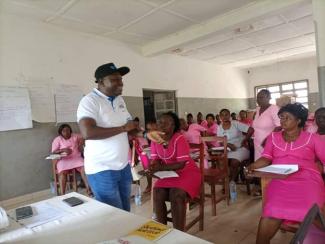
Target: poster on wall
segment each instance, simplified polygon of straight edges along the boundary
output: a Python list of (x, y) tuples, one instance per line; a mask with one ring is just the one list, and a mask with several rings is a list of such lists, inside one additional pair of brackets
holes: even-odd
[(70, 85), (60, 84), (62, 85), (57, 85), (55, 88), (54, 96), (55, 100), (55, 107), (56, 121), (57, 123), (72, 122), (76, 122), (77, 120), (77, 109), (80, 101), (83, 96), (83, 92), (82, 92), (81, 88), (76, 85)]
[(30, 101), (29, 92), (27, 88), (4, 87), (0, 87), (0, 131), (7, 131), (14, 130), (31, 128), (33, 127), (32, 122), (31, 104)]
[(34, 83), (27, 83), (30, 95), (32, 111), (32, 117), (35, 121), (44, 123), (47, 122), (55, 122), (54, 95), (49, 84), (33, 82)]

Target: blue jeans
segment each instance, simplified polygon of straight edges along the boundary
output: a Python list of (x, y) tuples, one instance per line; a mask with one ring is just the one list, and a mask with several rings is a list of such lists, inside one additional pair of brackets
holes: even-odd
[(124, 169), (120, 170), (108, 170), (104, 171), (94, 174), (88, 174), (87, 176), (90, 187), (95, 196), (95, 199), (99, 201), (121, 209), (128, 211), (130, 211), (130, 199), (132, 179), (131, 169), (129, 163)]

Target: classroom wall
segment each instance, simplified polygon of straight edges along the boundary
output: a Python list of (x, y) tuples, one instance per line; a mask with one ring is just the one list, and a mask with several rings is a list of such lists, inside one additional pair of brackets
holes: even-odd
[(250, 99), (249, 100), (249, 108), (255, 108), (254, 93), (254, 88), (259, 85), (279, 83), (298, 80), (309, 79), (309, 106), (312, 111), (319, 107), (318, 88), (317, 63), (316, 57), (310, 57), (306, 58), (288, 61), (283, 61), (270, 65), (262, 66), (254, 68), (248, 69), (249, 72), (248, 77), (249, 77), (248, 90)]
[(33, 22), (16, 16), (3, 14), (1, 18), (1, 58), (0, 75), (1, 85), (12, 85), (19, 84), (19, 79), (22, 74), (29, 81), (38, 82), (67, 83), (80, 85), (85, 93), (95, 86), (93, 74), (97, 66), (113, 60), (117, 66), (126, 65), (131, 68), (131, 72), (125, 77), (124, 96), (142, 96), (142, 88), (177, 90), (177, 97), (224, 98), (247, 98), (247, 74), (239, 69), (221, 67), (210, 63), (198, 61), (173, 55), (166, 54), (155, 57), (143, 57), (136, 50), (122, 43), (106, 38), (69, 31), (47, 24)]
[[(155, 57), (144, 57), (139, 54), (136, 47), (130, 47), (120, 42), (105, 38), (66, 30), (49, 24), (35, 22), (26, 17), (0, 13), (0, 86), (25, 86), (28, 82), (39, 83), (45, 83), (51, 86), (58, 84), (74, 84), (80, 86), (84, 93), (88, 93), (95, 85), (93, 74), (96, 67), (104, 63), (112, 61), (118, 66), (126, 65), (131, 68), (131, 73), (125, 76), (123, 94), (129, 110), (133, 116), (138, 116), (143, 120), (142, 88), (176, 90), (178, 109), (180, 113), (201, 111), (205, 113), (210, 112), (216, 112), (222, 107), (227, 106), (236, 111), (247, 107), (248, 92), (247, 88), (248, 78), (247, 72), (239, 69), (221, 67), (216, 65), (172, 55), (166, 54)], [(56, 128), (54, 123), (34, 123), (34, 128), (29, 130), (20, 130), (0, 133), (0, 201), (13, 197), (49, 188), (49, 181), (51, 177), (50, 163), (44, 160), (44, 156), (48, 154), (52, 140), (56, 135)]]
[(195, 120), (197, 112), (201, 112), (204, 116), (209, 113), (218, 114), (221, 109), (226, 108), (230, 108), (231, 112), (235, 112), (238, 114), (240, 110), (248, 108), (247, 99), (243, 98), (178, 98), (178, 113), (180, 117), (186, 118), (186, 113), (192, 113)]

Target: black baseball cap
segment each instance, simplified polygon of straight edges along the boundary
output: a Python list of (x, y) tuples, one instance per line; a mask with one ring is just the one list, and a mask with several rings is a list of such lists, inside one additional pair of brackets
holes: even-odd
[(96, 81), (94, 82), (98, 83), (98, 80), (105, 77), (106, 76), (110, 75), (117, 72), (120, 73), (121, 76), (123, 76), (128, 73), (129, 73), (130, 69), (127, 67), (123, 67), (117, 68), (114, 63), (108, 63), (100, 66), (96, 69), (95, 74)]

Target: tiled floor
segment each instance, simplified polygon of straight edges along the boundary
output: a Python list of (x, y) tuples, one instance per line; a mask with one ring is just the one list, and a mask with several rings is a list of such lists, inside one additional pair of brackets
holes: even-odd
[[(211, 213), (210, 199), (206, 199), (205, 210), (205, 216), (204, 231), (198, 231), (198, 225), (193, 226), (189, 232), (191, 234), (214, 243), (221, 244), (251, 244), (255, 243), (256, 234), (259, 218), (261, 211), (261, 198), (255, 198), (246, 194), (244, 187), (238, 186), (238, 199), (236, 203), (226, 206), (226, 202), (222, 202), (217, 205), (217, 216), (212, 218)], [(151, 210), (150, 195), (144, 195), (142, 199), (142, 206), (136, 206), (132, 200), (132, 204), (131, 211), (136, 214), (151, 218)], [(284, 244), (289, 243), (293, 235), (290, 233), (283, 233), (279, 231), (272, 241), (271, 244)], [(23, 203), (9, 206), (5, 208), (10, 209), (23, 205), (30, 204), (31, 200)], [(45, 195), (38, 198), (39, 199), (34, 198), (31, 202), (40, 201), (53, 196), (51, 195)], [(196, 215), (198, 208), (195, 208), (188, 213), (188, 219)]]

